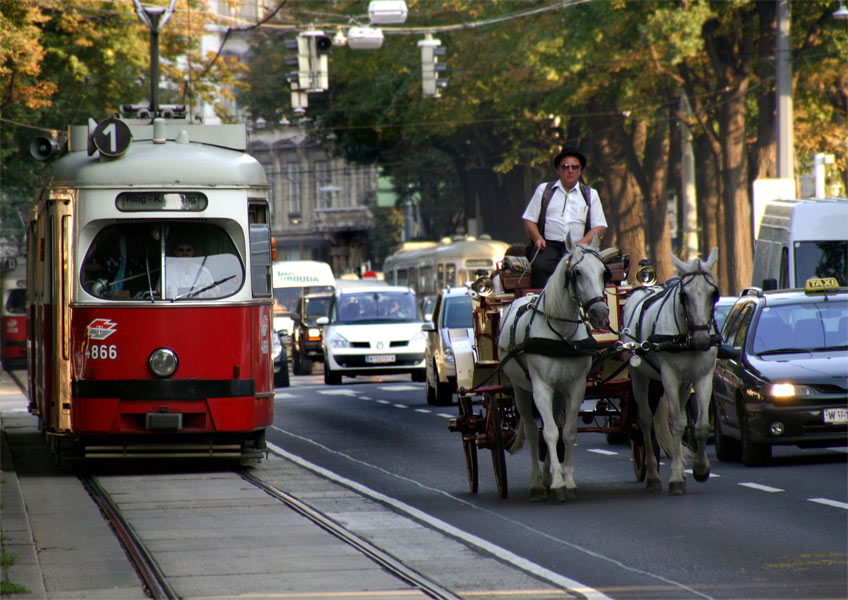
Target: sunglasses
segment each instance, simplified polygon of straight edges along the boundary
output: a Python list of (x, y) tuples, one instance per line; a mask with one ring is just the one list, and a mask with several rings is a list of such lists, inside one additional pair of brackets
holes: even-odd
[(176, 248), (176, 252), (179, 253), (192, 253), (193, 251), (193, 247), (181, 246)]
[(561, 164), (559, 169), (566, 171), (578, 171), (581, 169), (581, 165), (565, 164)]

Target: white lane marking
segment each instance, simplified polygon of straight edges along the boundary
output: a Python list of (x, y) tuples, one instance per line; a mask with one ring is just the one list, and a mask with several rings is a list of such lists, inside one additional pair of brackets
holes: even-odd
[(429, 413), (433, 412), (427, 409), (415, 409), (415, 412), (427, 414), (431, 414)]
[(590, 452), (608, 456), (618, 455), (619, 453), (615, 451), (604, 450), (604, 449), (591, 448), (586, 451)]
[[(392, 506), (398, 510), (431, 525), (435, 529), (466, 541), (549, 582), (565, 587), (569, 590), (581, 593), (589, 600), (613, 600), (601, 592), (560, 575), (476, 536), (454, 527), (398, 500), (386, 496), (351, 480), (338, 475), (267, 442), (267, 446), (280, 455), (302, 466), (374, 499)], [(549, 541), (614, 565), (621, 569), (653, 579), (686, 591), (694, 596), (708, 600), (715, 599), (682, 583), (631, 565), (532, 527), (524, 523), (455, 496), (447, 492), (358, 459), (320, 443), (312, 439), (274, 426), (270, 428), (294, 438), (311, 444), (323, 450), (386, 475), (448, 498), (457, 503), (485, 514), (493, 518), (526, 530)]]
[(415, 386), (403, 384), (395, 384), (397, 385), (392, 385), (378, 386), (378, 389), (389, 391), (405, 391), (422, 390), (421, 386)]
[(824, 498), (808, 498), (808, 501), (844, 509), (848, 510), (848, 503), (841, 502)]
[(391, 404), (391, 402), (386, 400), (376, 400), (376, 403), (387, 405)]
[[(536, 576), (551, 583), (564, 587), (567, 591), (581, 594), (588, 600), (613, 600), (601, 592), (554, 572), (474, 535), (464, 531), (409, 505), (328, 470), (283, 449), (270, 442), (266, 442), (267, 447), (277, 454), (303, 467), (375, 500), (388, 505), (446, 534), (465, 541), (470, 544)], [(273, 426), (275, 430), (303, 439), (310, 440)], [(475, 505), (459, 500), (473, 507)], [(318, 447), (322, 445), (313, 441)], [(345, 456), (344, 453), (334, 452)], [(379, 467), (374, 467), (382, 471)]]
[(455, 418), (456, 415), (454, 415), (443, 413), (437, 413), (437, 416), (449, 419), (451, 419)]
[(281, 392), (277, 392), (279, 393), (275, 393), (275, 398), (297, 398), (300, 396), (293, 394)]
[(738, 485), (749, 488), (771, 493), (780, 492), (786, 491), (782, 489), (764, 485), (751, 482), (739, 482)]
[(394, 407), (407, 409), (409, 406), (402, 404), (393, 404)]
[(336, 389), (332, 390), (317, 390), (317, 393), (324, 395), (328, 395), (337, 396), (341, 395), (348, 396), (357, 396), (357, 392), (353, 390), (345, 389)]
[(360, 396), (361, 399), (366, 400), (373, 400), (373, 397), (367, 396)]

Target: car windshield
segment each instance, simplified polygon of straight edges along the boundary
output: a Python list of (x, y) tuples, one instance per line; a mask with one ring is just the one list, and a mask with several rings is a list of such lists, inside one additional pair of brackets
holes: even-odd
[(408, 292), (381, 291), (379, 292), (355, 292), (340, 294), (336, 304), (336, 323), (361, 323), (407, 322), (420, 320), (414, 293)]
[(787, 353), (803, 351), (820, 351), (844, 349), (848, 348), (848, 301), (822, 300), (817, 302), (765, 307), (757, 322), (753, 340), (752, 350), (754, 354), (762, 355)]
[(469, 328), (473, 327), (471, 300), (470, 296), (461, 296), (463, 297), (446, 298), (444, 301), (444, 309), (442, 313), (442, 328)]
[(315, 319), (319, 317), (328, 315), (331, 302), (329, 297), (316, 297), (312, 298), (308, 297), (304, 299), (305, 301), (304, 313), (303, 318)]

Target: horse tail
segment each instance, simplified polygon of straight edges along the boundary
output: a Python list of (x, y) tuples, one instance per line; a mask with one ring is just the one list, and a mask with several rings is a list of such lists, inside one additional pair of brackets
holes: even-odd
[[(674, 441), (670, 431), (669, 422), (669, 410), (666, 395), (662, 394), (653, 418), (654, 431), (658, 444), (664, 453), (668, 456), (672, 456), (671, 448), (673, 447)], [(695, 455), (685, 444), (681, 444), (683, 453), (682, 457), (685, 465), (695, 459)]]
[(521, 418), (519, 417), (514, 437), (512, 442), (508, 450), (510, 454), (516, 454), (523, 447), (525, 440), (525, 436), (523, 424)]

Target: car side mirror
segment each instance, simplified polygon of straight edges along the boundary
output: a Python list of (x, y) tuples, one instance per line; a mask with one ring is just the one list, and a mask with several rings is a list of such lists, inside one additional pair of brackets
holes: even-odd
[(421, 330), (425, 332), (435, 332), (436, 328), (435, 329), (435, 324), (431, 321), (427, 321), (423, 323), (422, 322)]
[(295, 321), (300, 322), (302, 319), (300, 314), (296, 312), (292, 312), (291, 315), (292, 320)]
[(316, 319), (316, 324), (321, 326), (329, 324), (329, 318), (325, 316), (320, 317)]
[(718, 346), (717, 359), (730, 359), (738, 361), (742, 358), (742, 353), (741, 349), (734, 347), (729, 344), (723, 343)]

